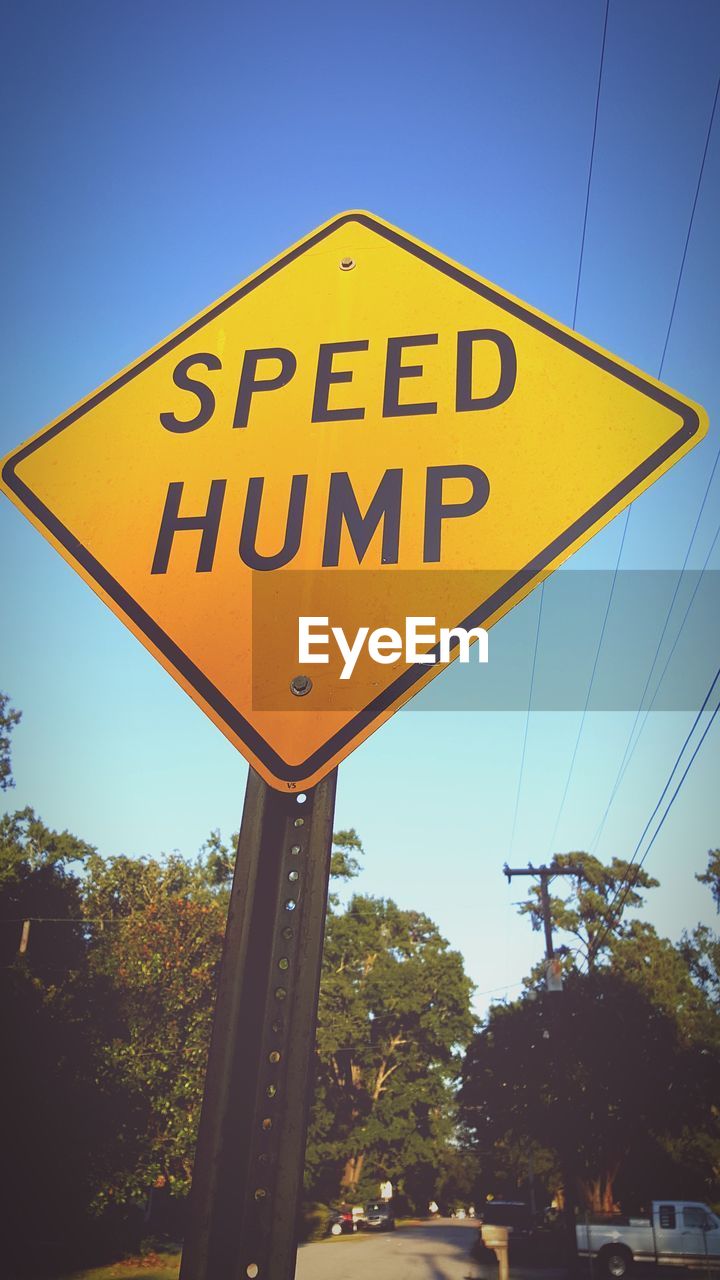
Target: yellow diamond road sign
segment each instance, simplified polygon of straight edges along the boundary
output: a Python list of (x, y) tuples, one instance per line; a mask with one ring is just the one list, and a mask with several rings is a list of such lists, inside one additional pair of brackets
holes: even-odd
[(341, 680), (339, 658), (303, 671), (298, 659), (298, 616), (323, 617), (344, 628), (401, 626), (409, 614), (435, 618), (439, 627), (488, 627), (691, 448), (708, 428), (700, 407), (372, 214), (349, 211), (332, 219), (240, 285), (5, 459), (2, 488), (272, 785), (293, 790), (317, 782), (440, 669), (429, 641), (424, 661), (360, 659), (350, 682)]

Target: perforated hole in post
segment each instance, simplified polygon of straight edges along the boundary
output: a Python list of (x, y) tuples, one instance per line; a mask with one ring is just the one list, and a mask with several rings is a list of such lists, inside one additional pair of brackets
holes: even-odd
[(246, 1266), (246, 1276), (251, 1280), (256, 1280), (260, 1273), (259, 1265), (253, 1262)]

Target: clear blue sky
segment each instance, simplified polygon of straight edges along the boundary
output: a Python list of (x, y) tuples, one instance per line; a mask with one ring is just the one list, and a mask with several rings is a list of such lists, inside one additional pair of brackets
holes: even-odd
[[(577, 280), (605, 0), (495, 0), (251, 6), (159, 0), (68, 0), (63, 5), (37, 0), (6, 11), (2, 117), (6, 193), (0, 210), (9, 294), (3, 314), (1, 452), (6, 452), (304, 233), (343, 208), (375, 211), (565, 323), (571, 322)], [(16, 804), (31, 803), (50, 825), (73, 830), (108, 853), (194, 852), (212, 827), (229, 836), (239, 824), (246, 772), (243, 759), (20, 515), (1, 503), (3, 621), (0, 684), (24, 714), (15, 741)], [(577, 322), (578, 330), (653, 374), (658, 372), (720, 66), (720, 10), (714, 0), (611, 0)], [(480, 992), (519, 982), (540, 950), (540, 941), (516, 915), (500, 868), (509, 854), (525, 720), (524, 713), (407, 712), (377, 733), (341, 767), (336, 825), (357, 827), (368, 852), (359, 888), (428, 912), (463, 954)], [(664, 369), (665, 381), (705, 404), (712, 425), (705, 443), (634, 505), (622, 562), (623, 568), (680, 568), (720, 440), (719, 261), (720, 118), (715, 120)], [(692, 879), (720, 838), (717, 778), (720, 732), (715, 724), (646, 865), (662, 881), (649, 914), (671, 937), (712, 912), (707, 894)], [(579, 712), (532, 715), (512, 859), (546, 858), (580, 720)], [(587, 847), (603, 813), (633, 715), (603, 712), (587, 717), (555, 844), (558, 851)], [(605, 826), (599, 853), (631, 853), (692, 719), (688, 712), (651, 715)], [(584, 567), (614, 567), (621, 531), (617, 520), (574, 560)], [(689, 561), (702, 566), (718, 520), (718, 474)], [(528, 600), (517, 678), (528, 685), (537, 595)], [(540, 657), (551, 661), (558, 633), (541, 631)], [(712, 645), (700, 656), (711, 679)]]

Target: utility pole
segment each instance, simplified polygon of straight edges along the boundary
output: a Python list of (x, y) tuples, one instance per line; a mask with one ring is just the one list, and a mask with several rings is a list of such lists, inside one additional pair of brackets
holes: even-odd
[[(549, 881), (556, 876), (582, 876), (581, 868), (574, 867), (560, 867), (556, 863), (535, 867), (530, 863), (524, 868), (510, 868), (506, 862), (502, 870), (510, 884), (513, 876), (530, 876), (540, 881), (540, 898), (545, 942), (547, 992), (562, 992), (562, 983), (555, 980), (552, 969), (555, 953), (553, 944), (550, 899), (548, 887)], [(573, 1162), (565, 1137), (561, 1134), (560, 1149), (564, 1187), (564, 1217), (566, 1237), (568, 1269), (570, 1274), (576, 1273), (578, 1266), (576, 1227), (576, 1201)], [(559, 1039), (556, 1034), (555, 1042), (560, 1052)], [(555, 1059), (559, 1067), (560, 1059), (559, 1051)], [(567, 1130), (572, 1131), (569, 1124)]]
[[(540, 880), (540, 893), (545, 942), (545, 952), (548, 962), (555, 958), (552, 936), (552, 927), (548, 884), (549, 880), (558, 876), (564, 876), (571, 875), (577, 877), (582, 875), (581, 869), (573, 867), (561, 867), (554, 863), (549, 866), (543, 865), (536, 868), (530, 863), (524, 868), (510, 868), (506, 862), (503, 871), (510, 884), (513, 876), (530, 876)], [(549, 988), (556, 991), (562, 988)]]

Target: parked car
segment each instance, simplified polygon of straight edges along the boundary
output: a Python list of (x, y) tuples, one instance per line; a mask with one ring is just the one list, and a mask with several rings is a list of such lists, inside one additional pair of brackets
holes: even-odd
[(349, 1234), (357, 1230), (357, 1223), (352, 1211), (349, 1207), (344, 1207), (334, 1212), (330, 1219), (328, 1227), (328, 1233), (335, 1236), (343, 1234)]
[(694, 1268), (715, 1269), (720, 1263), (720, 1220), (703, 1203), (667, 1200), (652, 1202), (652, 1213), (646, 1217), (615, 1217), (589, 1224), (578, 1224), (576, 1231), (579, 1255), (596, 1257), (604, 1273), (618, 1280), (627, 1275), (635, 1261)]
[(365, 1212), (363, 1217), (360, 1221), (360, 1227), (366, 1230), (387, 1231), (395, 1230), (395, 1218), (393, 1210), (387, 1201), (372, 1201), (365, 1206)]

